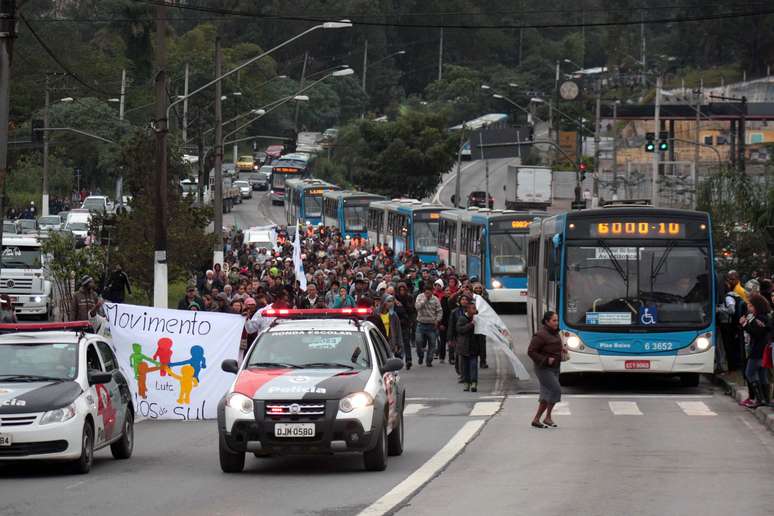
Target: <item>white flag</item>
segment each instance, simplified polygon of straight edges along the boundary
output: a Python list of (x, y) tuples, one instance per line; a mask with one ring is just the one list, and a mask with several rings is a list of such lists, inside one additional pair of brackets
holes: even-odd
[(298, 280), (302, 291), (307, 291), (307, 282), (301, 257), (301, 252), (300, 231), (301, 233), (297, 222), (295, 235), (293, 243), (293, 261), (296, 279)]
[(513, 342), (512, 335), (503, 321), (490, 305), (481, 296), (474, 294), (475, 302), (478, 313), (475, 318), (475, 326), (474, 333), (487, 336), (492, 339), (510, 360), (515, 376), (522, 381), (530, 378), (529, 374), (524, 366), (512, 350)]

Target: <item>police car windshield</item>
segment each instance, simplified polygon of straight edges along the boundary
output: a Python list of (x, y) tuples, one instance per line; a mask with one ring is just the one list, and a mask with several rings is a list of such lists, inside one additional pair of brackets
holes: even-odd
[(247, 367), (278, 367), (272, 364), (281, 364), (285, 367), (296, 368), (337, 368), (361, 370), (370, 367), (370, 357), (366, 343), (359, 332), (339, 331), (295, 331), (276, 331), (264, 333), (260, 338), (249, 357)]
[(39, 344), (0, 344), (0, 382), (9, 381), (18, 381), (71, 380), (76, 378), (78, 370), (78, 346), (74, 343), (43, 343)]

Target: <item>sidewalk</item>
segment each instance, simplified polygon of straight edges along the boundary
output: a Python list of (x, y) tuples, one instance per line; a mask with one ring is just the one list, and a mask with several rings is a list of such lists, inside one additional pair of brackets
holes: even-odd
[[(709, 378), (712, 382), (724, 388), (725, 392), (739, 403), (749, 397), (748, 388), (743, 384), (739, 384), (729, 378), (717, 375), (713, 375)], [(760, 407), (756, 409), (746, 409), (740, 405), (740, 410), (744, 410), (752, 412), (758, 421), (767, 428), (770, 432), (774, 433), (774, 408), (770, 407)]]

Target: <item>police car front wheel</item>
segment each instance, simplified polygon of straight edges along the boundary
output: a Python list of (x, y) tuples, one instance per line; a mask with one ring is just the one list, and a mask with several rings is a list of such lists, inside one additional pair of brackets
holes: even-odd
[(221, 434), (219, 441), (219, 453), (221, 469), (225, 473), (238, 473), (243, 471), (245, 462), (245, 452), (234, 452), (230, 449), (228, 447), (223, 436)]
[(133, 426), (134, 420), (131, 408), (127, 408), (124, 420), (124, 426), (121, 438), (117, 441), (111, 444), (111, 453), (115, 459), (127, 459), (131, 457), (133, 450), (134, 437), (133, 432)]
[(74, 473), (81, 474), (89, 473), (93, 463), (94, 443), (94, 429), (91, 423), (87, 421), (84, 425), (81, 442), (81, 456), (71, 464), (71, 468)]
[(386, 421), (382, 425), (377, 443), (371, 450), (367, 450), (364, 454), (364, 465), (367, 470), (372, 471), (385, 471), (387, 464), (388, 450)]

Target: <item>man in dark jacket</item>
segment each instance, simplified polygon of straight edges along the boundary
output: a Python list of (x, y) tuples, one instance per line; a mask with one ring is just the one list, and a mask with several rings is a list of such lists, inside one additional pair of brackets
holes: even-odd
[(186, 294), (179, 302), (177, 308), (179, 310), (189, 310), (192, 303), (196, 303), (199, 310), (205, 310), (205, 304), (203, 300), (197, 294), (197, 288), (193, 285), (189, 285), (186, 290)]
[(474, 303), (468, 303), (465, 307), (465, 311), (457, 320), (457, 347), (458, 359), (461, 359), (463, 367), (464, 391), (477, 392), (478, 370), (478, 359), (482, 347), (485, 346), (485, 336), (475, 334), (475, 315), (478, 313)]
[(450, 312), (447, 333), (447, 340), (449, 347), (449, 362), (455, 364), (455, 369), (458, 374), (460, 383), (464, 382), (462, 367), (462, 362), (458, 354), (457, 345), (457, 323), (460, 317), (464, 316), (466, 305), (472, 302), (472, 298), (468, 293), (463, 293), (458, 296), (453, 297), (450, 302), (452, 307)]
[(313, 283), (308, 283), (306, 296), (300, 297), (298, 304), (298, 309), (321, 309), (326, 307), (324, 299), (318, 295), (317, 286)]
[(404, 359), (407, 371), (412, 367), (412, 356), (411, 345), (415, 340), (415, 335), (417, 316), (415, 305), (415, 300), (411, 291), (406, 283), (400, 282), (397, 288), (396, 301), (396, 306), (401, 306), (405, 313), (407, 321), (403, 334), (404, 345), (403, 348)]
[(95, 316), (101, 305), (101, 301), (95, 290), (95, 282), (91, 276), (86, 275), (82, 277), (79, 283), (80, 289), (73, 295), (71, 304), (70, 317), (70, 321), (86, 321)]
[(106, 293), (105, 297), (110, 301), (116, 303), (123, 303), (125, 299), (125, 292), (131, 294), (131, 289), (129, 280), (127, 274), (122, 269), (120, 265), (116, 265), (109, 279), (106, 289)]

